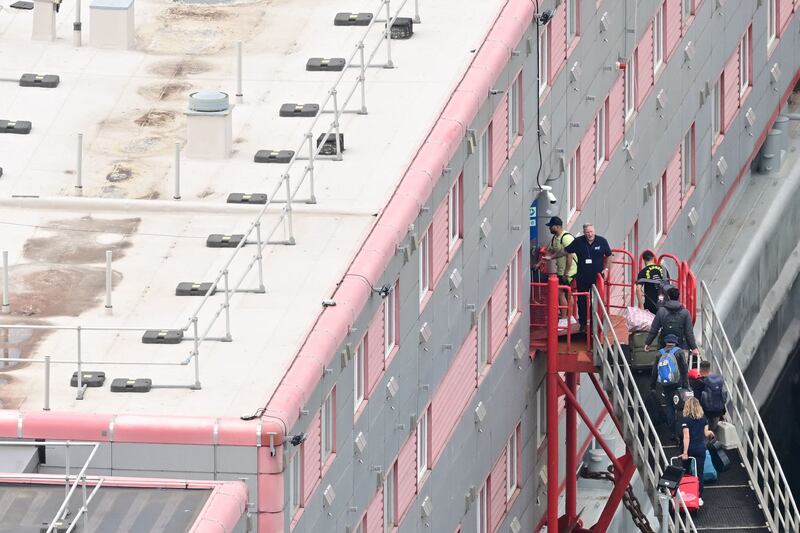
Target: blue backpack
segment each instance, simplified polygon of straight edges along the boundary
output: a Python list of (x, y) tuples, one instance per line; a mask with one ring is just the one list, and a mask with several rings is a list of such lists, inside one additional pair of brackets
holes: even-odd
[(680, 372), (676, 355), (675, 355), (681, 348), (675, 347), (668, 351), (664, 348), (659, 351), (660, 355), (657, 366), (658, 370), (658, 374), (657, 381), (662, 385), (678, 385), (680, 382)]

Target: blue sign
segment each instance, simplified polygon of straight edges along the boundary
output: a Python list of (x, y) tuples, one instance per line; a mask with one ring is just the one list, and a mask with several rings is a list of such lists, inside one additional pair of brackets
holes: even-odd
[(538, 245), (538, 230), (537, 223), (538, 215), (537, 217), (538, 207), (538, 198), (531, 203), (529, 210), (529, 232), (531, 245), (531, 249), (535, 249)]

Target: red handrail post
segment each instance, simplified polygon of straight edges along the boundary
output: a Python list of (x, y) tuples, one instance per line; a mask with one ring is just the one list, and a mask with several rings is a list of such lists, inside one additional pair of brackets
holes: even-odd
[[(575, 407), (572, 402), (566, 402), (566, 445), (565, 449), (566, 459), (566, 507), (567, 523), (571, 525), (576, 523), (577, 518), (577, 419)], [(566, 375), (566, 386), (573, 396), (577, 396), (577, 374), (569, 371)]]
[(559, 488), (558, 449), (559, 445), (558, 428), (558, 386), (557, 382), (558, 374), (557, 360), (558, 354), (558, 280), (554, 274), (548, 278), (547, 289), (547, 369), (546, 414), (547, 436), (547, 466), (548, 470), (547, 483), (547, 517), (548, 531), (558, 532), (558, 508)]

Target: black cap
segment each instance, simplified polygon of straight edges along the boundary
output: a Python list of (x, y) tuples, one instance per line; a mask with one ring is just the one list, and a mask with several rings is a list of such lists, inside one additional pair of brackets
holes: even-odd
[(562, 219), (556, 216), (552, 216), (550, 220), (550, 221), (545, 225), (549, 227), (554, 226), (563, 226), (563, 222)]

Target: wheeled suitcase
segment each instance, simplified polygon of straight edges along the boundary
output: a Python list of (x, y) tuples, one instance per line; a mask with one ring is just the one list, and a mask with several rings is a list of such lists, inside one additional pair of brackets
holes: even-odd
[(712, 460), (710, 451), (706, 449), (706, 454), (704, 463), (703, 480), (706, 483), (712, 483), (717, 481), (718, 475), (715, 467)]
[(728, 450), (738, 448), (740, 442), (736, 428), (732, 423), (720, 420), (715, 431), (716, 441), (719, 442), (723, 449)]
[(714, 439), (707, 446), (707, 450), (710, 454), (712, 462), (717, 471), (724, 472), (730, 468), (731, 462), (727, 453), (718, 440)]
[[(695, 512), (700, 508), (699, 497), (699, 479), (697, 476), (697, 466), (695, 457), (689, 457), (690, 471), (694, 474), (685, 473), (681, 479), (677, 491), (683, 500), (686, 507), (689, 512)], [(678, 456), (670, 458), (670, 464), (677, 460), (682, 462), (682, 458)], [(678, 504), (676, 495), (676, 505)]]
[(651, 370), (655, 361), (659, 355), (655, 341), (649, 352), (644, 350), (645, 343), (648, 333), (646, 332), (637, 332), (629, 334), (628, 344), (630, 349), (630, 365), (633, 370)]

